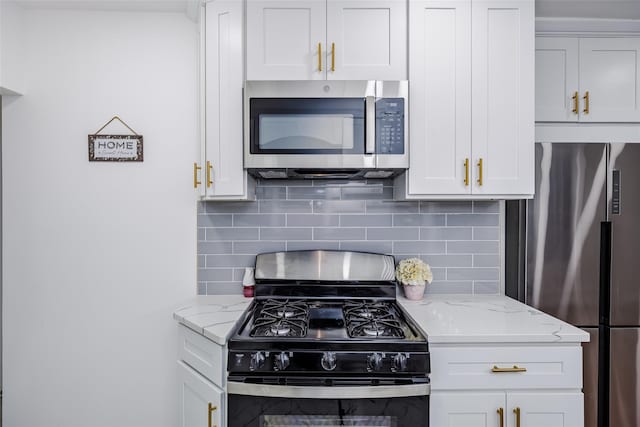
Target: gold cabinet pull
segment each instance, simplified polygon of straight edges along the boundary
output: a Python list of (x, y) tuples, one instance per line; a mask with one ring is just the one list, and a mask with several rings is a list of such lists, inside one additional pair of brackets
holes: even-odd
[(207, 173), (206, 171), (207, 188), (211, 187), (212, 183), (213, 183), (212, 178), (212, 166), (210, 161), (207, 161), (206, 163)]
[(516, 426), (514, 427), (520, 427), (520, 417), (521, 411), (519, 407), (515, 407), (517, 408), (513, 409), (513, 413), (515, 414), (516, 424)]
[(331, 71), (334, 72), (335, 72), (335, 43), (332, 43), (331, 62), (332, 60)]
[(479, 166), (479, 173), (477, 181), (477, 182), (481, 187), (483, 184), (483, 160), (484, 159), (480, 158), (477, 164), (478, 168)]
[(213, 411), (214, 413), (217, 409), (217, 406), (212, 405), (212, 404), (210, 401), (208, 404), (208, 427), (217, 427), (216, 425), (212, 425), (213, 417)]
[(193, 174), (194, 180), (194, 188), (197, 188), (201, 183), (201, 181), (198, 181), (198, 171), (202, 169), (197, 164), (197, 163), (194, 162), (194, 170)]
[(491, 368), (492, 373), (506, 373), (521, 372), (525, 372), (528, 370), (524, 367), (519, 367), (516, 365), (512, 366), (514, 367), (501, 368), (495, 365), (494, 365), (492, 369)]
[(318, 44), (318, 71), (322, 72), (322, 49), (320, 41)]
[(500, 427), (504, 427), (504, 410), (502, 407), (498, 409), (497, 412), (499, 415), (499, 425)]
[(589, 91), (586, 91), (584, 96), (583, 98), (585, 102), (585, 107), (583, 111), (585, 114), (589, 114)]
[(572, 97), (574, 103), (574, 107), (571, 111), (577, 115), (579, 114), (579, 94), (577, 90)]
[(469, 160), (470, 159), (466, 158), (464, 163), (465, 171), (465, 175), (464, 182), (465, 186), (469, 186)]

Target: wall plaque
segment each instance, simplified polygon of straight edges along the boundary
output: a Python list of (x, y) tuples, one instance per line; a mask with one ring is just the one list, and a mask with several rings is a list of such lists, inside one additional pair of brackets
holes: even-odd
[[(89, 161), (139, 162), (143, 162), (143, 136), (138, 134), (117, 116), (115, 116), (94, 134), (88, 136)], [(100, 134), (100, 132), (114, 120), (118, 120), (134, 134), (132, 135)]]

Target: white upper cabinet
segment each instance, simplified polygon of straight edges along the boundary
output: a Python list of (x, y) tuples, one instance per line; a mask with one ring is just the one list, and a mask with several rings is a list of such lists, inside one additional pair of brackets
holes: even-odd
[(534, 54), (535, 38), (533, 1), (489, 0), (472, 2), (472, 30), (472, 153), (476, 175), (472, 190), (474, 194), (529, 195), (534, 193), (534, 95)]
[(328, 57), (327, 78), (339, 80), (407, 80), (407, 3), (403, 0), (327, 0), (327, 37), (326, 41)]
[(326, 0), (268, 0), (247, 0), (247, 80), (308, 80), (325, 79), (327, 54), (326, 45)]
[(536, 122), (640, 122), (640, 38), (583, 38), (547, 37), (541, 36), (536, 38)]
[(407, 173), (396, 180), (396, 197), (411, 199), (438, 198), (524, 198), (532, 196), (534, 188), (534, 2), (530, 0), (507, 1), (503, 0), (424, 0), (410, 2), (409, 72), (410, 76), (410, 167)]
[(203, 199), (219, 200), (243, 200), (253, 198), (252, 178), (248, 176), (243, 167), (243, 104), (243, 10), (242, 3), (234, 0), (208, 2), (206, 6), (206, 16), (204, 32), (204, 67), (202, 71), (204, 78), (204, 123), (202, 149), (202, 162), (199, 170), (194, 171), (194, 181)]
[(406, 52), (407, 30), (407, 0), (247, 0), (247, 80), (322, 80), (326, 79), (347, 80), (405, 80), (407, 76), (407, 57)]
[(605, 39), (583, 38), (580, 41), (580, 88), (583, 98), (581, 121), (596, 122), (640, 122), (640, 38), (625, 38)]
[(536, 42), (535, 70), (536, 80), (536, 101), (535, 105), (536, 111), (536, 121), (578, 121), (578, 100), (579, 96), (578, 85), (578, 60), (579, 42), (577, 38), (557, 38), (537, 37)]
[(427, 194), (470, 194), (471, 142), (471, 4), (470, 0), (444, 1), (412, 1), (410, 5), (410, 26), (411, 30), (410, 51), (410, 136), (411, 140), (409, 181), (408, 186), (412, 191)]

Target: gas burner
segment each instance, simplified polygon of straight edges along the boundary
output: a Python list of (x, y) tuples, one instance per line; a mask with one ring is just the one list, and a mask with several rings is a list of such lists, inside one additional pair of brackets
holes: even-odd
[(308, 324), (308, 306), (304, 301), (274, 300), (268, 300), (257, 307), (255, 313), (255, 319), (250, 334), (253, 337), (302, 337), (306, 336)]
[(270, 331), (273, 335), (274, 336), (287, 336), (289, 335), (291, 331), (291, 327), (285, 323), (281, 322), (276, 323), (270, 326)]
[(364, 335), (371, 336), (378, 336), (384, 334), (384, 328), (376, 324), (372, 324), (374, 325), (369, 325), (362, 328), (362, 333), (363, 331)]
[(397, 338), (404, 338), (404, 333), (401, 321), (397, 318), (392, 309), (390, 304), (386, 302), (357, 302), (347, 301), (344, 305), (343, 310), (349, 336), (353, 338), (364, 337)]

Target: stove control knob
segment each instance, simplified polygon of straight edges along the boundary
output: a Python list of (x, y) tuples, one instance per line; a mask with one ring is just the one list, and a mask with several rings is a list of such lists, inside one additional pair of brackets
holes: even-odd
[(282, 371), (286, 369), (289, 366), (290, 362), (289, 357), (286, 353), (282, 352), (275, 356), (275, 370)]
[(373, 353), (368, 356), (367, 363), (367, 370), (370, 371), (378, 371), (381, 369), (382, 365), (382, 354), (378, 353)]
[(250, 371), (254, 371), (260, 368), (264, 365), (265, 360), (265, 356), (263, 352), (256, 352), (251, 355), (250, 361), (250, 365), (249, 367)]
[(336, 368), (336, 356), (335, 352), (324, 352), (321, 359), (321, 364), (324, 370), (331, 371)]
[(394, 372), (402, 372), (406, 370), (407, 368), (407, 358), (406, 354), (400, 353), (399, 353), (393, 357), (392, 370)]

